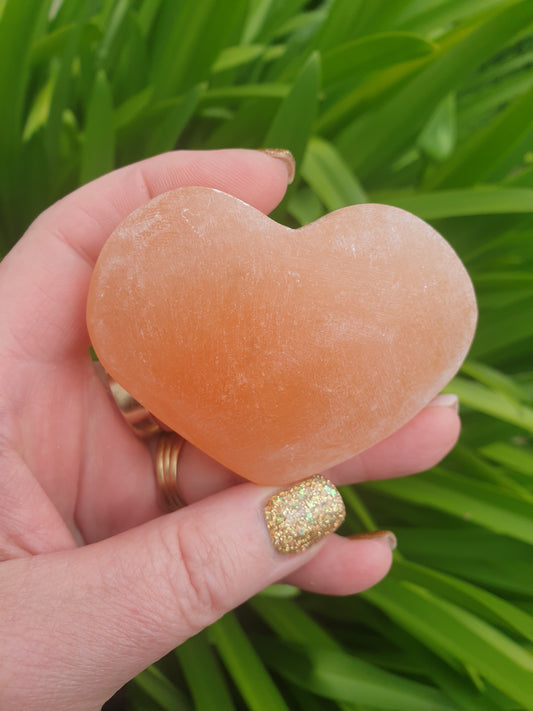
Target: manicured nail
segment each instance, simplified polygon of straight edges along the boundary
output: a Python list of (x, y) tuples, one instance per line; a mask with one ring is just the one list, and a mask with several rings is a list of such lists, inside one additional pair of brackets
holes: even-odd
[(320, 475), (297, 483), (292, 486), (273, 495), (267, 502), (264, 509), (264, 517), (274, 548), (281, 553), (298, 553), (304, 551), (338, 528), (344, 520), (345, 510), (343, 500), (335, 486), (328, 480)]
[(286, 165), (288, 172), (288, 184), (291, 184), (293, 182), (295, 175), (295, 160), (292, 154), (289, 150), (280, 148), (268, 148), (263, 150), (263, 152), (273, 157), (283, 161)]
[(395, 535), (393, 532), (386, 530), (379, 530), (377, 531), (371, 531), (349, 535), (347, 538), (354, 540), (377, 540), (381, 539), (387, 542), (391, 550), (395, 550), (397, 546), (397, 540)]
[(449, 407), (453, 409), (458, 413), (459, 411), (459, 401), (458, 396), (452, 393), (443, 393), (436, 396), (428, 405), (430, 407)]

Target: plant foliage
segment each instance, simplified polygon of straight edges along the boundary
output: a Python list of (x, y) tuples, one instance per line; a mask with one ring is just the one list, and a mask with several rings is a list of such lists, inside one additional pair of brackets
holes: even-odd
[(198, 709), (402, 711), (533, 711), (533, 368), (533, 0), (194, 0), (0, 0), (0, 242), (5, 253), (42, 209), (78, 185), (118, 166), (173, 148), (286, 147), (295, 153), (298, 175), (275, 217), (290, 225), (304, 224), (344, 205), (372, 200), (402, 206), (432, 223), (454, 246), (474, 279), (480, 310), (479, 330), (467, 363), (449, 388), (460, 396), (464, 426), (460, 444), (440, 466), (417, 477), (346, 488), (347, 532), (375, 527), (395, 529), (400, 543), (391, 575), (377, 587), (359, 596), (334, 601), (281, 586), (271, 588), (139, 676), (130, 688), (129, 709)]

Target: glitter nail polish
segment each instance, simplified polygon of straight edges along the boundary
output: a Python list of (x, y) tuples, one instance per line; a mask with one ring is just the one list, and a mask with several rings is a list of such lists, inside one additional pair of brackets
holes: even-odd
[(290, 487), (275, 494), (267, 501), (264, 511), (264, 517), (274, 548), (281, 553), (298, 553), (307, 549), (340, 526), (345, 516), (345, 509), (343, 501), (336, 487), (324, 477), (319, 475), (297, 483)]

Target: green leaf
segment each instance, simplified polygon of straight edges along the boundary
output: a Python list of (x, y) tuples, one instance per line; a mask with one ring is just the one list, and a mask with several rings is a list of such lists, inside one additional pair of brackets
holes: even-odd
[(254, 6), (249, 13), (245, 27), (243, 30), (243, 43), (246, 44), (259, 41), (263, 42), (271, 39), (285, 22), (295, 15), (307, 0), (260, 0), (252, 4)]
[[(326, 91), (323, 110), (317, 120), (317, 131), (329, 137), (338, 144), (340, 138), (343, 134), (343, 129), (348, 130), (354, 123), (354, 117), (368, 115), (372, 107), (383, 103), (411, 79), (419, 73), (422, 68), (430, 63), (432, 55), (392, 65), (377, 71), (372, 71), (361, 77), (355, 75), (353, 88), (346, 82), (337, 90)], [(349, 160), (351, 166), (353, 161)]]
[(339, 46), (361, 35), (367, 35), (389, 29), (393, 26), (394, 19), (402, 10), (404, 6), (408, 4), (410, 0), (396, 0), (392, 3), (388, 0), (375, 0), (371, 3), (360, 0), (333, 0), (330, 6), (322, 27), (318, 40), (318, 48), (323, 51)]
[(254, 61), (265, 54), (266, 46), (261, 44), (253, 45), (239, 45), (225, 48), (220, 54), (213, 65), (212, 72), (214, 74), (241, 67)]
[(429, 157), (436, 161), (442, 161), (449, 157), (455, 147), (457, 136), (457, 123), (455, 94), (450, 93), (439, 104), (419, 137), (418, 144)]
[(364, 485), (367, 487), (380, 490), (399, 499), (436, 509), (465, 520), (473, 522), (495, 532), (510, 536), (529, 543), (533, 543), (533, 527), (531, 523), (533, 512), (533, 504), (507, 492), (491, 484), (469, 480), (458, 474), (440, 468), (432, 470), (430, 474), (425, 474), (401, 480), (392, 480)]
[(533, 618), (506, 601), (478, 587), (454, 577), (443, 574), (420, 565), (400, 560), (396, 562), (392, 572), (393, 577), (397, 580), (407, 581), (424, 587), (430, 590), (435, 594), (469, 611), (493, 625), (506, 627), (509, 633), (516, 635), (533, 642)]
[[(367, 2), (357, 3), (359, 6), (353, 27), (346, 25), (342, 28), (337, 25), (338, 29), (343, 30), (345, 38), (349, 38), (356, 35), (371, 34), (396, 29), (397, 21), (403, 10), (411, 4), (412, 0), (395, 0), (395, 2), (390, 2), (390, 0), (375, 0), (371, 3)], [(340, 5), (346, 6), (348, 3), (344, 0)], [(342, 17), (337, 17), (338, 21), (342, 20)], [(337, 42), (342, 41), (337, 36)]]
[(300, 644), (306, 643), (313, 646), (317, 646), (326, 649), (339, 649), (339, 646), (331, 636), (293, 601), (288, 599), (272, 598), (261, 595), (252, 599), (250, 603), (253, 608), (274, 631), (282, 638), (288, 641)]
[(514, 188), (492, 187), (485, 187), (454, 190), (445, 190), (425, 193), (409, 194), (388, 193), (374, 194), (373, 199), (402, 208), (415, 214), (424, 219), (429, 220), (463, 216), (501, 214), (526, 213), (533, 212), (533, 189), (525, 188)]
[(529, 404), (533, 404), (533, 399), (523, 388), (518, 381), (507, 375), (485, 364), (467, 360), (461, 368), (461, 372), (492, 389), (501, 393), (506, 396), (519, 402), (524, 402)]
[(516, 425), (529, 432), (533, 432), (533, 408), (516, 401), (501, 392), (496, 392), (481, 384), (456, 376), (448, 388), (457, 394), (460, 401), (470, 408)]
[(106, 68), (111, 80), (115, 104), (120, 105), (144, 91), (153, 95), (153, 87), (149, 85), (149, 52), (138, 17), (133, 11), (129, 11), (124, 17), (115, 44), (114, 52), (117, 56), (111, 60), (106, 56)]
[(237, 99), (245, 99), (263, 97), (281, 99), (285, 99), (291, 90), (291, 86), (284, 83), (264, 83), (252, 84), (250, 83), (243, 86), (237, 86), (214, 88), (206, 92), (206, 101), (221, 101), (225, 102)]
[(270, 639), (261, 641), (260, 649), (269, 664), (281, 675), (299, 686), (323, 697), (339, 701), (368, 705), (373, 708), (386, 709), (390, 711), (458, 711), (457, 707), (436, 689), (384, 671), (355, 657), (338, 650), (276, 642)]
[(431, 55), (434, 50), (434, 46), (421, 37), (408, 33), (391, 32), (367, 36), (336, 46), (323, 54), (322, 61), (322, 69), (323, 83), (325, 88), (340, 82), (349, 80), (352, 85), (355, 80), (360, 81), (361, 74), (372, 72), (407, 61)]
[(525, 487), (517, 482), (513, 476), (501, 468), (488, 463), (477, 454), (473, 449), (462, 444), (458, 444), (447, 459), (451, 469), (462, 472), (468, 477), (485, 481), (499, 487), (503, 490), (515, 495), (524, 500), (530, 500), (533, 504), (533, 494)]
[(533, 85), (533, 77), (530, 72), (523, 72), (513, 73), (494, 84), (490, 82), (487, 86), (478, 86), (464, 93), (460, 98), (458, 105), (459, 118), (462, 125), (461, 133), (465, 136), (470, 136), (483, 131), (501, 109), (511, 102), (530, 90)]
[(437, 0), (437, 2), (428, 2), (428, 0), (416, 0), (407, 4), (404, 12), (398, 19), (398, 25), (418, 32), (442, 33), (452, 24), (463, 20), (492, 7), (496, 7), (501, 4), (501, 0), (470, 0), (466, 2), (462, 0)]
[(13, 210), (25, 211), (19, 192), (24, 169), (19, 160), (24, 122), (23, 113), (30, 77), (29, 72), (32, 42), (38, 35), (49, 8), (49, 3), (42, 0), (28, 0), (24, 2), (17, 0), (7, 0), (3, 6), (0, 21), (0, 104), (3, 108), (1, 120), (0, 141), (0, 218), (8, 234), (14, 234), (16, 229), (16, 217)]
[(186, 698), (169, 680), (157, 667), (152, 666), (134, 678), (134, 683), (144, 690), (143, 691), (165, 711), (193, 711)]
[(191, 118), (198, 104), (199, 100), (206, 88), (206, 84), (200, 84), (189, 91), (182, 97), (169, 103), (168, 110), (162, 120), (155, 126), (146, 146), (146, 154), (153, 155), (174, 149), (181, 134)]
[(92, 94), (88, 107), (85, 128), (81, 164), (80, 181), (84, 183), (112, 170), (114, 166), (114, 152), (115, 146), (113, 122), (113, 109), (111, 92), (105, 72), (101, 69), (96, 76)]
[(218, 125), (206, 139), (202, 135), (198, 143), (192, 143), (192, 147), (200, 149), (213, 149), (225, 147), (239, 146), (245, 148), (257, 148), (264, 145), (264, 138), (270, 127), (279, 108), (280, 100), (269, 96), (259, 98), (253, 98), (242, 102), (241, 106), (235, 111), (231, 111), (228, 118)]
[(98, 66), (107, 69), (116, 63), (121, 53), (124, 43), (124, 33), (129, 29), (128, 24), (132, 0), (116, 0), (110, 7), (109, 16), (105, 19), (103, 35), (97, 53)]
[[(395, 525), (394, 530), (398, 537), (399, 547), (403, 554), (419, 563), (453, 575), (457, 579), (469, 580), (482, 587), (497, 591), (504, 597), (523, 599), (529, 598), (531, 591), (531, 547), (527, 544), (476, 526), (458, 521), (455, 528), (431, 528), (420, 525), (408, 528)], [(390, 504), (398, 508), (398, 501), (395, 497)], [(402, 501), (402, 506), (406, 507), (406, 502)]]
[[(43, 65), (54, 57), (60, 54), (64, 51), (71, 36), (75, 32), (76, 24), (71, 24), (59, 27), (55, 30), (37, 38), (31, 48), (30, 64), (33, 70), (39, 65)], [(98, 41), (100, 37), (100, 32), (97, 26), (92, 23), (88, 23), (83, 29), (80, 44), (87, 46)]]
[(238, 623), (233, 613), (229, 613), (209, 628), (209, 634), (235, 684), (241, 693), (250, 711), (290, 711), (256, 652)]
[(32, 42), (41, 24), (43, 15), (49, 4), (40, 0), (31, 0), (21, 3), (16, 0), (6, 0), (0, 20), (0, 95), (4, 108), (10, 107), (8, 111), (4, 111), (2, 117), (2, 130), (0, 134), (0, 148), (4, 154), (11, 141), (16, 145), (20, 140), (22, 123), (22, 113), (27, 87)]
[[(474, 343), (471, 350), (471, 354), (476, 360), (493, 358), (497, 364), (503, 358), (517, 357), (520, 353), (522, 344), (524, 344), (525, 354), (530, 352), (529, 342), (533, 335), (533, 294), (529, 293), (527, 296), (509, 304), (502, 303), (494, 308), (490, 309), (486, 308), (481, 315), (481, 319)], [(506, 323), (506, 328), (502, 328), (501, 323)]]
[(141, 117), (144, 118), (145, 111), (150, 107), (153, 94), (152, 88), (149, 86), (132, 96), (115, 110), (114, 123), (115, 129), (119, 131), (132, 124)]
[(203, 632), (189, 639), (175, 650), (188, 685), (194, 702), (194, 711), (210, 711), (215, 708), (219, 711), (235, 711), (235, 707), (217, 659), (207, 639), (207, 633)]
[(309, 59), (293, 85), (291, 90), (281, 104), (272, 124), (264, 140), (264, 145), (268, 147), (284, 148), (291, 151), (295, 159), (297, 168), (301, 162), (312, 130), (312, 126), (317, 110), (319, 83), (319, 73), (320, 67), (318, 54), (313, 54)]
[(504, 442), (494, 442), (481, 448), (481, 453), (490, 460), (504, 465), (512, 470), (528, 476), (533, 476), (533, 452), (525, 450), (517, 445), (513, 446)]
[(326, 210), (314, 191), (309, 188), (301, 188), (292, 195), (288, 201), (287, 208), (290, 215), (301, 225), (305, 225), (318, 219), (324, 215)]
[(476, 184), (488, 179), (505, 157), (532, 131), (533, 97), (533, 86), (529, 91), (516, 99), (503, 111), (496, 116), (489, 125), (474, 134), (453, 156), (448, 162), (433, 173), (426, 183), (427, 187), (438, 188), (460, 187)]
[(533, 708), (533, 659), (528, 652), (498, 630), (472, 614), (449, 602), (443, 600), (428, 590), (415, 584), (387, 579), (374, 589), (364, 593), (364, 597), (374, 603), (400, 625), (407, 627), (414, 636), (440, 656), (449, 660), (450, 656), (460, 660), (529, 711)]
[(247, 0), (234, 0), (230, 3), (222, 3), (215, 0), (197, 0), (196, 2), (166, 3), (159, 19), (157, 31), (154, 38), (155, 46), (151, 71), (151, 81), (154, 87), (154, 95), (156, 99), (166, 98), (184, 92), (207, 78), (212, 65), (223, 48), (233, 43), (237, 38), (243, 23)]
[(71, 0), (69, 8), (70, 12), (77, 14), (77, 20), (72, 31), (69, 35), (61, 56), (54, 58), (58, 66), (57, 74), (46, 127), (46, 146), (50, 163), (53, 164), (59, 159), (63, 129), (63, 118), (69, 102), (70, 96), (69, 92), (70, 88), (72, 68), (77, 53), (79, 49), (84, 27), (90, 10), (89, 5), (81, 0)]
[(309, 184), (328, 210), (332, 211), (349, 205), (367, 202), (366, 196), (359, 182), (335, 147), (330, 143), (318, 138), (314, 138), (309, 142), (302, 168), (302, 177)]
[(443, 96), (462, 87), (472, 70), (486, 60), (506, 41), (512, 38), (532, 20), (533, 5), (530, 0), (513, 1), (500, 3), (496, 11), (489, 13), (486, 19), (474, 27), (458, 32), (457, 40), (442, 49), (433, 61), (403, 88), (376, 110), (367, 112), (341, 134), (338, 145), (342, 152), (353, 157), (352, 164), (361, 175), (373, 172), (389, 163), (412, 142), (429, 118)]
[(258, 594), (259, 596), (278, 599), (290, 599), (299, 597), (301, 593), (300, 589), (289, 584), (281, 583), (277, 583), (269, 586), (263, 590)]
[(144, 36), (148, 36), (153, 31), (153, 27), (164, 0), (143, 0), (141, 5), (137, 14), (140, 26)]
[(29, 141), (35, 133), (45, 126), (48, 120), (54, 87), (57, 77), (59, 67), (55, 64), (52, 65), (49, 78), (36, 95), (34, 100), (29, 109), (27, 118), (22, 138), (24, 142)]

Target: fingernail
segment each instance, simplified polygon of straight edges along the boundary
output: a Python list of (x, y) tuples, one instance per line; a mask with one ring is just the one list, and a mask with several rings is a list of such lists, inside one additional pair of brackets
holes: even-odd
[(459, 411), (459, 401), (458, 396), (452, 393), (443, 393), (436, 396), (428, 405), (430, 407), (449, 407), (453, 409), (458, 413)]
[(341, 496), (333, 483), (320, 475), (297, 483), (292, 486), (273, 495), (267, 502), (264, 509), (264, 516), (268, 531), (275, 549), (281, 553), (298, 553), (306, 550), (339, 527), (345, 518), (345, 507)]
[(387, 542), (391, 550), (395, 550), (397, 546), (397, 540), (395, 535), (393, 532), (386, 530), (379, 530), (377, 531), (371, 531), (349, 535), (347, 538), (354, 540), (377, 540), (381, 539)]
[(293, 182), (295, 175), (295, 160), (292, 154), (289, 150), (281, 148), (268, 148), (263, 150), (261, 151), (275, 158), (283, 161), (286, 165), (288, 172), (288, 184), (291, 184)]

